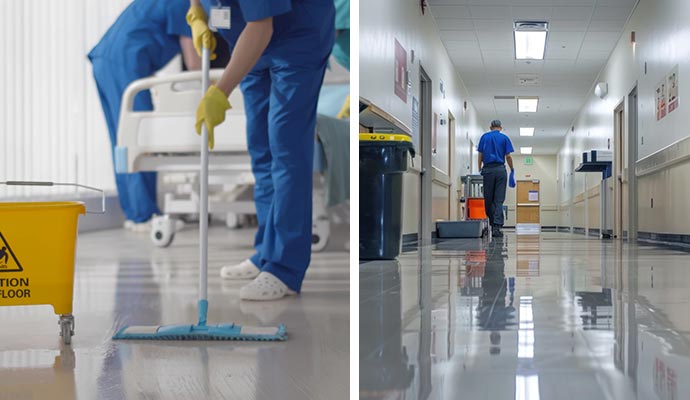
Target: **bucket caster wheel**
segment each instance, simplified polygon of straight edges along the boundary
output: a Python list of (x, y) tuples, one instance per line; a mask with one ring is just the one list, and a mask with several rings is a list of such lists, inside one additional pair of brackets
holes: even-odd
[(74, 334), (74, 327), (75, 327), (73, 315), (69, 314), (67, 315), (61, 315), (59, 319), (58, 324), (60, 327), (60, 336), (62, 337), (63, 343), (67, 345), (71, 344), (71, 339)]

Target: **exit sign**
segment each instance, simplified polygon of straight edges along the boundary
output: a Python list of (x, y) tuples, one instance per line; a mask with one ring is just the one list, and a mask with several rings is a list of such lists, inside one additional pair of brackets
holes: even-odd
[(524, 165), (532, 165), (533, 163), (533, 158), (530, 156), (526, 156), (524, 159)]

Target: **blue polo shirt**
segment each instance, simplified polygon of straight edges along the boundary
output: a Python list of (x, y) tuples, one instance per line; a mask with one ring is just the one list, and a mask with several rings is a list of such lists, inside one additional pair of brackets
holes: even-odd
[(503, 164), (505, 163), (505, 156), (515, 151), (514, 150), (512, 143), (507, 135), (504, 134), (499, 131), (491, 131), (483, 134), (478, 145), (478, 152), (482, 153), (483, 161), (484, 164), (498, 163)]

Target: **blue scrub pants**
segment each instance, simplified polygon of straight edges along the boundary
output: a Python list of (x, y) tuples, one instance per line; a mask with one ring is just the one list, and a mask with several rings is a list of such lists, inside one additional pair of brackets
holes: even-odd
[[(123, 70), (123, 59), (116, 62), (101, 58), (92, 59), (94, 77), (96, 82), (109, 133), (114, 161), (114, 150), (117, 144), (117, 131), (121, 106), (122, 96), (127, 86), (134, 80), (149, 76), (152, 72)], [(120, 173), (115, 176), (119, 199), (121, 207), (127, 219), (137, 223), (145, 222), (155, 214), (160, 214), (156, 199), (157, 195), (156, 188), (157, 176), (155, 172), (138, 172), (136, 173)], [(135, 111), (145, 111), (154, 109), (149, 92), (142, 92), (136, 96), (133, 107)]]
[(254, 192), (259, 228), (255, 238), (256, 253), (251, 257), (252, 262), (262, 270), (273, 274), (293, 290), (299, 292), (307, 268), (310, 262), (312, 230), (312, 177), (316, 122), (316, 108), (326, 66), (326, 60), (311, 67), (286, 65), (265, 55), (241, 83), (247, 117), (247, 139), (256, 183)]

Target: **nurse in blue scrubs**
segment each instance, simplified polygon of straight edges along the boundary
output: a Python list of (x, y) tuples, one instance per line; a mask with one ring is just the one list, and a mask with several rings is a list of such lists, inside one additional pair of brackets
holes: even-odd
[[(127, 86), (135, 80), (150, 76), (163, 67), (175, 56), (181, 52), (188, 69), (199, 69), (200, 61), (193, 48), (190, 29), (185, 20), (185, 14), (188, 8), (188, 0), (134, 0), (122, 13), (88, 55), (93, 65), (93, 71), (106, 121), (113, 151), (117, 143), (117, 133), (122, 96)], [(156, 175), (153, 171), (128, 174), (115, 174), (120, 204), (127, 219), (136, 224), (146, 222), (155, 214), (160, 214), (156, 201)], [(146, 91), (141, 93), (135, 98), (133, 106), (135, 111), (153, 110), (150, 94)]]
[(213, 49), (215, 44), (206, 22), (212, 7), (230, 7), (230, 26), (218, 30), (231, 49), (231, 58), (220, 80), (210, 87), (197, 108), (197, 132), (206, 123), (212, 147), (213, 128), (223, 122), (226, 110), (230, 108), (228, 96), (238, 85), (242, 91), (247, 117), (247, 141), (256, 183), (254, 199), (256, 204), (259, 228), (255, 238), (255, 253), (241, 264), (222, 267), (221, 274), (226, 279), (254, 279), (240, 290), (240, 298), (247, 300), (272, 300), (300, 292), (305, 273), (310, 262), (312, 218), (312, 170), (318, 97), (327, 63), (335, 40), (335, 9), (333, 0), (205, 0), (202, 7), (200, 0), (191, 0), (187, 20), (191, 27), (195, 47), (200, 55), (201, 46)]

